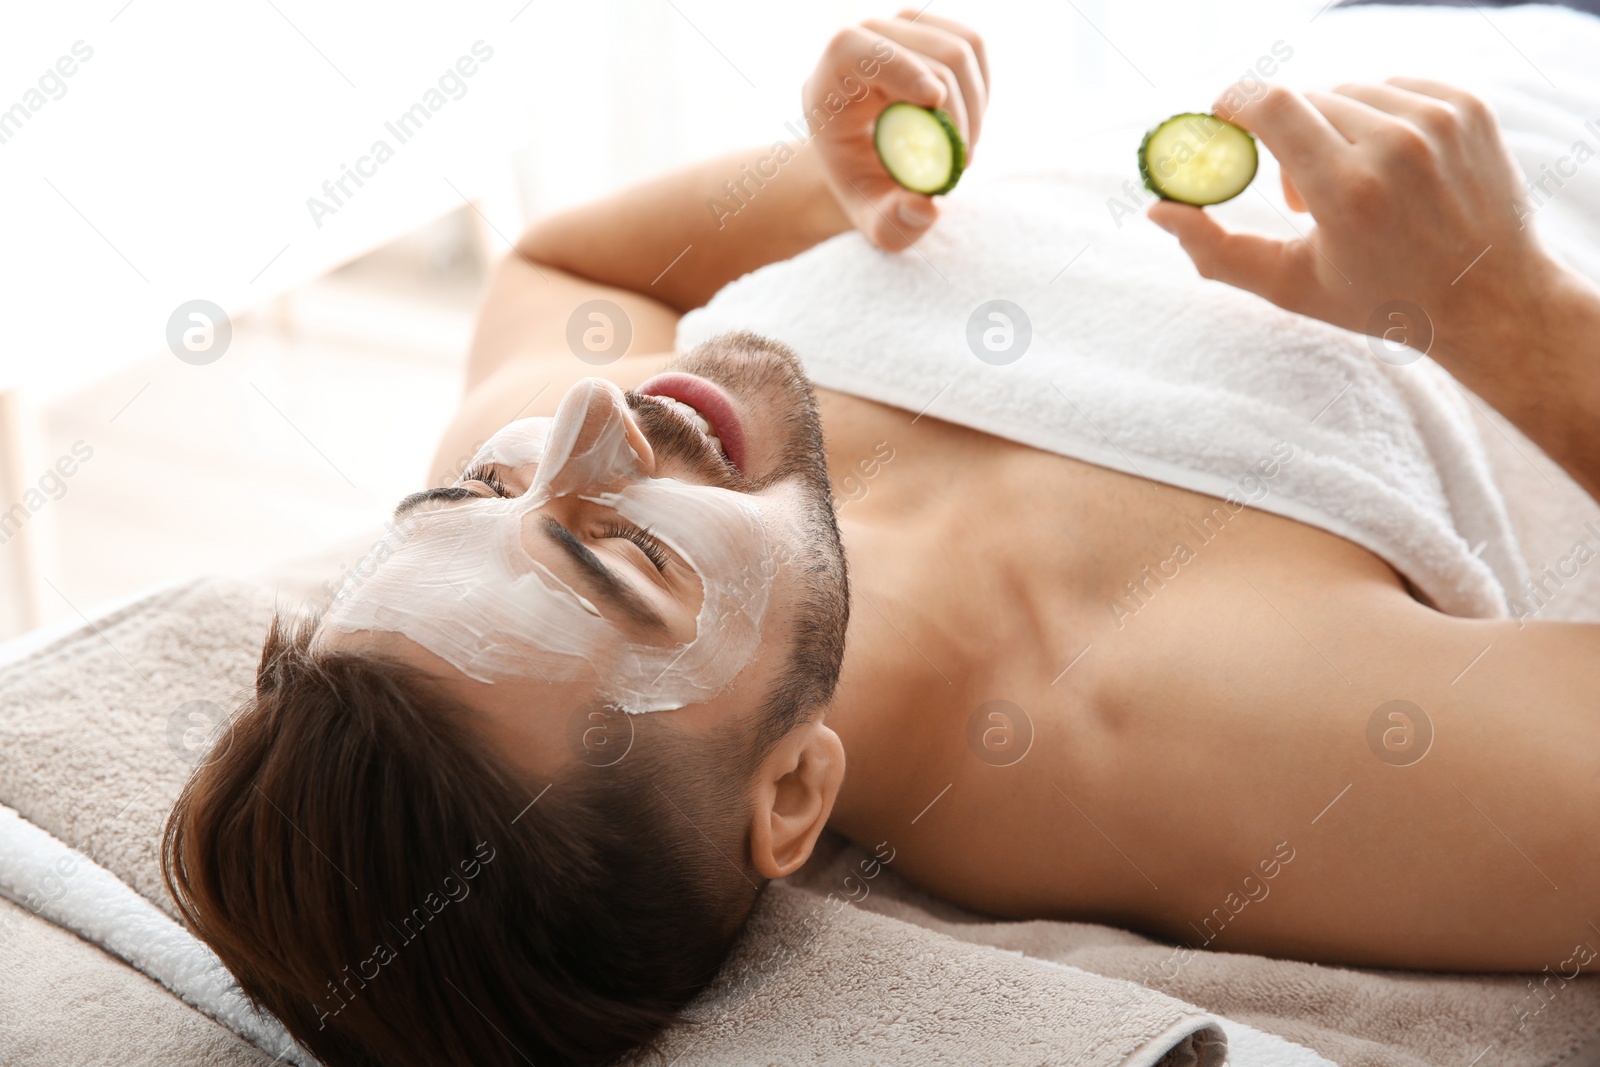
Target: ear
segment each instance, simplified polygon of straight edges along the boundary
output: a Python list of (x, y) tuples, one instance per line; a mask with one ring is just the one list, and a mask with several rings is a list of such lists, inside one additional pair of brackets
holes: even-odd
[(844, 775), (845, 759), (843, 745), (836, 733), (819, 719), (794, 729), (774, 748), (757, 772), (754, 787), (750, 841), (753, 865), (767, 879), (784, 878), (806, 862), (832, 811)]

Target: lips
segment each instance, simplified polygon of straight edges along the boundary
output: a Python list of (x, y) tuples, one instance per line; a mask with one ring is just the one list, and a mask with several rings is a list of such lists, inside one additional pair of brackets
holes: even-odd
[(745, 474), (746, 440), (742, 423), (733, 400), (721, 387), (703, 377), (683, 372), (667, 372), (651, 378), (635, 389), (637, 394), (673, 400), (691, 408), (710, 424), (712, 436), (719, 438), (728, 459), (741, 474)]

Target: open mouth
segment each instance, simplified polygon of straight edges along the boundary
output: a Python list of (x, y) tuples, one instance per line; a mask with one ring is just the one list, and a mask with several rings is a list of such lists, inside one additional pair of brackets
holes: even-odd
[(726, 448), (708, 420), (690, 405), (667, 396), (652, 396), (651, 398), (690, 421), (713, 448), (726, 458)]
[(636, 393), (659, 402), (689, 422), (718, 454), (726, 459), (741, 475), (745, 473), (744, 429), (732, 400), (722, 388), (700, 376), (679, 372), (669, 372), (651, 378), (636, 389)]

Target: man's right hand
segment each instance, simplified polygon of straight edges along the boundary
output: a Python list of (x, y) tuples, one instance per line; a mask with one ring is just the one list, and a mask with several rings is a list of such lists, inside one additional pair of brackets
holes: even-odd
[(1392, 78), (1383, 84), (1345, 85), (1330, 93), (1297, 93), (1277, 85), (1251, 99), (1240, 85), (1229, 90), (1217, 104), (1217, 114), (1254, 132), (1279, 161), (1290, 209), (1309, 212), (1316, 225), (1292, 240), (1228, 231), (1202, 209), (1165, 200), (1149, 208), (1149, 217), (1177, 237), (1201, 274), (1258, 294), (1288, 310), (1424, 350), (1519, 427), (1600, 500), (1600, 347), (1594, 340), (1600, 320), (1600, 288), (1556, 261), (1535, 235), (1519, 168), (1505, 145), (1492, 109), (1475, 95), (1448, 85), (1418, 78)]
[(1310, 213), (1316, 224), (1302, 239), (1286, 240), (1227, 231), (1202, 210), (1167, 201), (1151, 207), (1150, 218), (1177, 237), (1202, 274), (1250, 290), (1281, 306), (1356, 331), (1381, 335), (1393, 325), (1380, 310), (1394, 301), (1410, 301), (1427, 314), (1440, 349), (1451, 352), (1518, 311), (1557, 268), (1523, 220), (1528, 211), (1519, 173), (1488, 104), (1462, 89), (1423, 79), (1393, 78), (1383, 84), (1345, 85), (1330, 93), (1298, 93), (1276, 85), (1230, 112), (1223, 102), (1241, 98), (1242, 86), (1232, 89), (1219, 101), (1217, 115), (1253, 131), (1280, 162), (1289, 207)]

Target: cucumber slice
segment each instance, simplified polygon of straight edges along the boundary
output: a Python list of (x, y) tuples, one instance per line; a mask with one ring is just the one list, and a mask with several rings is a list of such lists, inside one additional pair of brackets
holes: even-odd
[(1147, 188), (1162, 198), (1198, 206), (1215, 204), (1234, 198), (1247, 187), (1257, 172), (1258, 154), (1254, 137), (1246, 130), (1208, 114), (1184, 113), (1173, 116), (1151, 129), (1142, 140), (1138, 154), (1140, 173)]
[(964, 169), (966, 152), (964, 144), (950, 116), (941, 110), (927, 108), (905, 102), (897, 102), (884, 109), (877, 118), (874, 131), (874, 144), (878, 155), (889, 175), (900, 185), (915, 192), (931, 195), (942, 195), (955, 187)]

